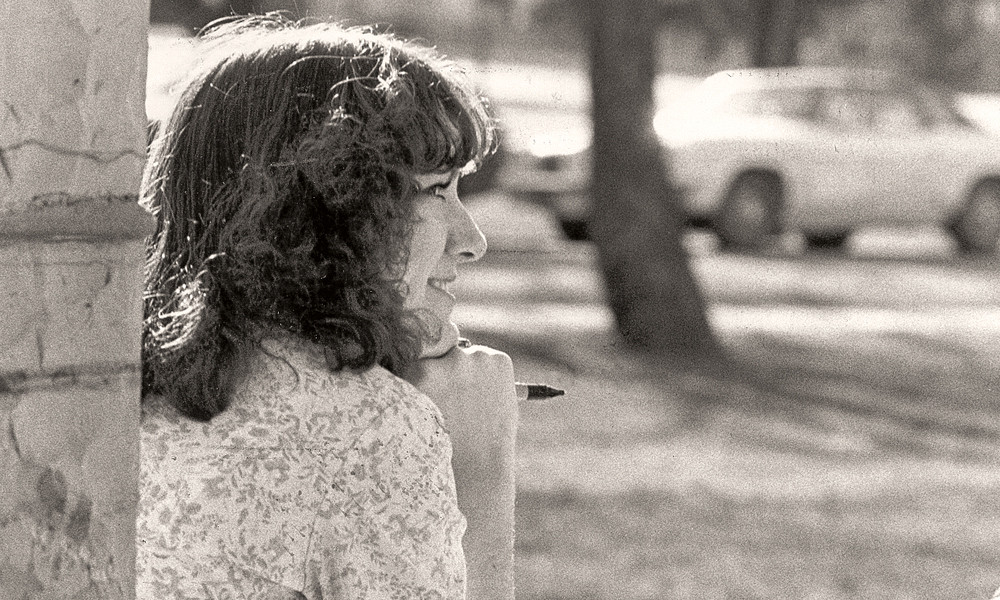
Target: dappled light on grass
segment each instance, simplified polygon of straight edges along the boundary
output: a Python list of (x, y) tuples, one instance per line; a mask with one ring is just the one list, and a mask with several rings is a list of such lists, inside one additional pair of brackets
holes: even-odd
[(522, 492), (518, 498), (518, 598), (574, 599), (583, 598), (627, 600), (670, 598), (680, 600), (731, 599), (986, 598), (995, 582), (990, 576), (996, 564), (995, 539), (983, 533), (996, 530), (999, 524), (991, 510), (994, 503), (989, 494), (968, 492), (958, 504), (925, 501), (926, 494), (894, 493), (858, 500), (836, 498), (785, 500), (735, 498), (708, 488), (683, 492), (638, 492), (609, 496), (574, 492)]
[[(992, 378), (956, 370), (955, 382), (927, 383), (926, 365), (901, 353), (898, 361), (872, 340), (868, 355), (786, 343), (770, 338), (751, 349), (746, 341), (730, 344), (738, 358), (761, 367), (757, 376), (718, 379), (686, 373), (641, 376), (635, 369), (589, 373), (583, 364), (574, 364), (566, 399), (529, 405), (523, 408), (519, 455), (518, 542), (519, 598), (677, 599), (732, 598), (985, 598), (1000, 579), (1000, 513), (995, 509), (1000, 477), (994, 467), (998, 455), (997, 406), (989, 406)], [(537, 376), (551, 375), (552, 364), (514, 357), (522, 370)], [(591, 358), (599, 365), (609, 357), (605, 347)], [(577, 358), (587, 341), (578, 339)]]

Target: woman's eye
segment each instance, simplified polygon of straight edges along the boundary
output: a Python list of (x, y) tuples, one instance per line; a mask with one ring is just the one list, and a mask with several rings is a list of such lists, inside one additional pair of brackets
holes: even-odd
[(434, 185), (427, 189), (428, 193), (431, 195), (443, 198), (446, 190), (448, 186), (442, 185)]

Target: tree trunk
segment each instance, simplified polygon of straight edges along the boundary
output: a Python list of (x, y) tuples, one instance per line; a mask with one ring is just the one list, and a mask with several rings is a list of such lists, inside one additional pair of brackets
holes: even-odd
[(682, 210), (678, 196), (667, 181), (658, 143), (652, 131), (653, 95), (652, 85), (655, 74), (655, 0), (590, 0), (590, 28), (593, 140), (593, 209), (590, 228), (598, 249), (611, 308), (626, 344), (634, 349), (686, 361), (721, 356), (721, 352), (706, 320), (704, 303), (691, 274), (682, 242), (683, 227)]
[(753, 67), (775, 67), (797, 65), (797, 49), (799, 10), (796, 0), (754, 0), (757, 22), (751, 33), (751, 61)]
[(904, 4), (907, 14), (907, 22), (915, 42), (908, 61), (916, 70), (918, 76), (944, 85), (967, 89), (976, 87), (979, 72), (983, 68), (982, 61), (983, 53), (982, 48), (976, 48), (977, 24), (970, 5), (955, 5), (935, 0), (911, 0)]

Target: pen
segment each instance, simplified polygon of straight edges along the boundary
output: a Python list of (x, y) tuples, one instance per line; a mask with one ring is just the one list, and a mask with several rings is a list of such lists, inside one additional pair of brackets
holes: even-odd
[[(519, 401), (546, 399), (566, 394), (564, 390), (543, 384), (533, 383), (525, 383), (515, 382), (516, 395)], [(468, 339), (463, 337), (458, 339), (457, 346), (460, 348), (469, 348), (474, 344)]]
[(528, 400), (537, 400), (550, 398), (566, 394), (564, 390), (552, 387), (544, 384), (530, 383), (523, 383), (517, 382), (515, 386), (517, 397), (519, 401)]

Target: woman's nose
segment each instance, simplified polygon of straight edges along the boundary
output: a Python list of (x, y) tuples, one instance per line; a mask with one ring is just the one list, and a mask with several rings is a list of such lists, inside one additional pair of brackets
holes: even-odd
[(458, 204), (455, 210), (450, 224), (448, 246), (448, 252), (458, 257), (461, 262), (472, 262), (480, 259), (485, 254), (487, 247), (487, 241), (475, 220), (464, 205)]

